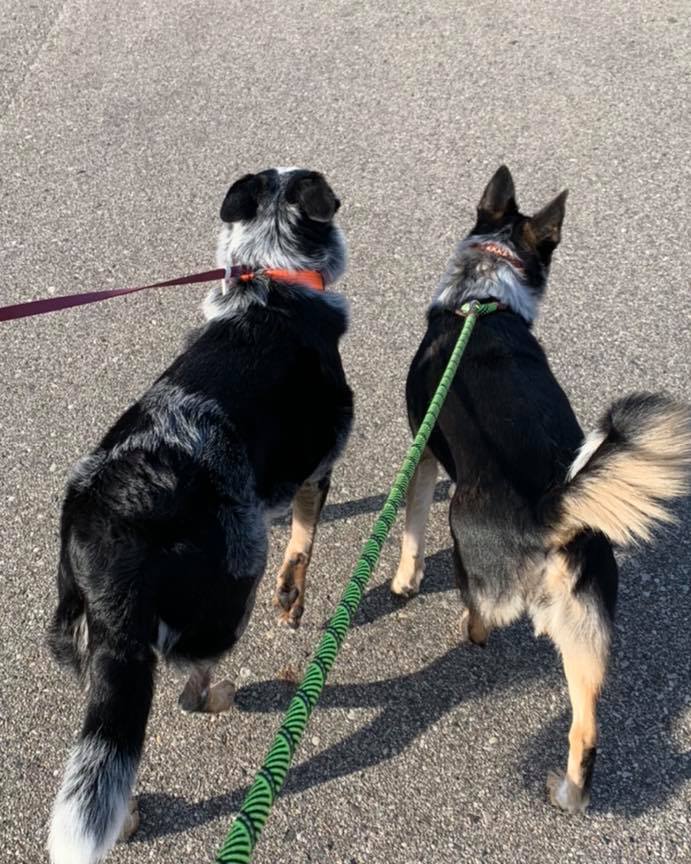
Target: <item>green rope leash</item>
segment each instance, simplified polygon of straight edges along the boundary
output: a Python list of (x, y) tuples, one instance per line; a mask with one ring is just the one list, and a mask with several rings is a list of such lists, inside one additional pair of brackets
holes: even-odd
[(254, 849), (274, 801), (282, 789), (290, 764), (307, 725), (310, 715), (322, 692), (327, 677), (363, 597), (364, 589), (378, 562), (382, 547), (391, 529), (412, 477), (438, 417), (478, 317), (503, 308), (496, 302), (482, 304), (474, 301), (461, 307), (459, 314), (465, 317), (465, 323), (430, 405), (370, 535), (364, 546), (335, 612), (329, 622), (301, 684), (290, 703), (283, 722), (274, 739), (266, 758), (246, 796), (239, 812), (216, 859), (219, 864), (249, 864)]

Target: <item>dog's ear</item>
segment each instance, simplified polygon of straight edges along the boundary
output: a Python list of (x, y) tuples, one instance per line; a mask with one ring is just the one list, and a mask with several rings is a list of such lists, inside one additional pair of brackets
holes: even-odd
[(569, 190), (564, 190), (552, 201), (537, 213), (533, 215), (528, 224), (536, 246), (547, 244), (552, 248), (556, 247), (559, 243), (561, 238), (561, 228), (565, 213), (565, 205)]
[(488, 184), (478, 206), (478, 215), (489, 219), (494, 222), (501, 222), (506, 215), (517, 211), (514, 182), (507, 166), (501, 165)]
[(223, 221), (228, 223), (243, 220), (249, 220), (254, 218), (257, 212), (259, 197), (264, 187), (264, 181), (261, 176), (253, 174), (246, 174), (232, 184), (227, 192), (220, 211), (220, 216)]
[(286, 187), (285, 196), (288, 203), (297, 205), (309, 219), (321, 222), (330, 222), (340, 206), (340, 202), (321, 173), (317, 172), (309, 172), (305, 174), (298, 174), (290, 179)]

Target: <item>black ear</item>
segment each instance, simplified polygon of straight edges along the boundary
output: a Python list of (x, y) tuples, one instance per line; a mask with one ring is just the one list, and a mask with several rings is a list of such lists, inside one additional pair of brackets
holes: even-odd
[(321, 222), (330, 222), (340, 206), (340, 202), (323, 176), (318, 172), (308, 172), (310, 173), (294, 176), (287, 184), (285, 196), (288, 203), (297, 204), (307, 217), (313, 220)]
[(258, 175), (248, 174), (233, 183), (227, 192), (220, 211), (220, 217), (225, 222), (232, 222), (253, 219), (256, 215), (259, 197), (264, 187), (264, 179)]
[(564, 190), (552, 202), (531, 217), (530, 224), (537, 246), (547, 242), (554, 247), (561, 241), (561, 228), (565, 213), (565, 205), (569, 190)]
[(509, 168), (502, 164), (490, 181), (485, 190), (478, 206), (478, 213), (488, 217), (493, 221), (501, 221), (505, 215), (517, 211), (514, 183)]

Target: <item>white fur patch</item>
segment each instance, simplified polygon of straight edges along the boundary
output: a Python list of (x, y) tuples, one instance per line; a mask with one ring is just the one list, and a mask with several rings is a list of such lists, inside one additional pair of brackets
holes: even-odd
[(156, 650), (164, 656), (170, 652), (179, 638), (180, 633), (172, 629), (164, 620), (159, 618), (156, 643), (155, 646)]
[(518, 593), (506, 596), (498, 597), (487, 597), (481, 594), (473, 599), (482, 620), (491, 626), (503, 627), (507, 626), (517, 619), (524, 613), (526, 607), (525, 598)]
[(587, 435), (567, 473), (566, 481), (569, 482), (584, 468), (607, 437), (606, 433), (596, 430), (591, 432)]
[(479, 243), (489, 241), (501, 245), (498, 239), (492, 236), (478, 236), (472, 235), (458, 244), (440, 281), (432, 304), (446, 308), (455, 309), (474, 299), (482, 300), (492, 297), (505, 304), (529, 323), (533, 321), (537, 314), (537, 299), (523, 278), (522, 272), (506, 259), (498, 256), (490, 266), (480, 260), (475, 270), (469, 277), (467, 270), (466, 252)]
[(80, 742), (70, 756), (62, 785), (54, 805), (47, 847), (52, 864), (97, 864), (116, 843), (128, 812), (128, 803), (136, 769), (133, 761), (117, 753), (112, 746), (94, 737), (88, 737)]
[(555, 792), (555, 801), (564, 809), (568, 809), (571, 801), (570, 788), (570, 782), (567, 777), (564, 777)]

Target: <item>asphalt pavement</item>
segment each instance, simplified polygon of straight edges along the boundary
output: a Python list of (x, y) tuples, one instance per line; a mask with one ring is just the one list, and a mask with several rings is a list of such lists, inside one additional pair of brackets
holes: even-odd
[[(338, 288), (351, 300), (352, 326), (342, 348), (358, 418), (320, 527), (303, 626), (297, 635), (277, 627), (270, 604), (271, 574), (279, 563), (288, 528), (275, 526), (269, 568), (249, 630), (222, 669), (238, 686), (237, 707), (218, 719), (182, 715), (175, 704), (182, 677), (172, 669), (161, 671), (139, 781), (142, 830), (112, 854), (112, 864), (211, 860), (280, 720), (294, 677), (306, 664), (408, 443), (402, 382), (424, 326), (424, 310), (455, 240), (469, 228), (482, 188), (501, 161), (511, 166), (523, 210), (538, 209), (565, 186), (570, 189), (565, 227), (538, 329), (556, 372), (587, 427), (618, 393), (660, 387), (691, 401), (689, 9), (686, 2), (390, 2), (174, 0), (5, 0), (0, 7), (0, 303), (145, 282), (212, 267), (218, 208), (229, 182), (244, 172), (282, 164), (323, 169), (344, 203), (339, 217), (350, 242), (350, 269)], [(679, 506), (680, 523), (654, 545), (623, 556), (615, 654), (601, 709), (601, 742), (590, 813), (574, 820), (549, 808), (543, 790), (547, 772), (565, 765), (569, 716), (567, 693), (557, 655), (522, 622), (494, 635), (485, 651), (458, 644), (459, 600), (453, 588), (445, 486), (441, 481), (431, 520), (426, 581), (419, 597), (403, 605), (387, 591), (398, 553), (396, 528), (257, 850), (256, 864), (420, 864), (691, 861), (691, 508)], [(46, 825), (68, 748), (81, 722), (82, 701), (76, 685), (50, 660), (43, 637), (53, 606), (60, 496), (70, 467), (176, 355), (199, 317), (204, 288), (167, 289), (0, 327), (0, 862), (43, 862)]]

